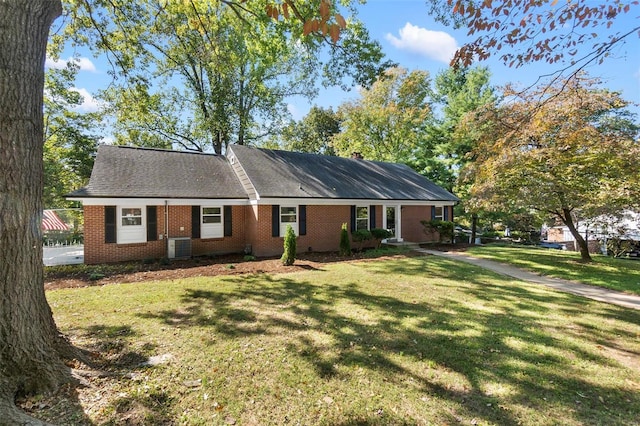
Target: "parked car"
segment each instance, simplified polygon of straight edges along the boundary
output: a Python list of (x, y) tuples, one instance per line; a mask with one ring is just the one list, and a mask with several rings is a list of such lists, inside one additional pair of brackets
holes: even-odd
[(562, 250), (566, 250), (566, 246), (563, 244), (553, 242), (541, 241), (538, 245), (539, 247), (546, 248)]

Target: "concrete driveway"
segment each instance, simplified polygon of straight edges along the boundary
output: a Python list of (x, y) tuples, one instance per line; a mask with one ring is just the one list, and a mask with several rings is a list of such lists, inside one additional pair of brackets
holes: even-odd
[(43, 261), (45, 266), (61, 265), (80, 264), (84, 263), (84, 247), (81, 245), (78, 246), (43, 247)]

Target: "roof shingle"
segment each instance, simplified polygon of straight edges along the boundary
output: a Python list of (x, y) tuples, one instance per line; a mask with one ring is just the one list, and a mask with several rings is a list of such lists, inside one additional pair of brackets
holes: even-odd
[(379, 200), (458, 201), (457, 197), (435, 184), (406, 165), (286, 151), (262, 149), (233, 145), (230, 149), (244, 169), (261, 198), (314, 198)]
[(189, 198), (212, 199), (247, 199), (247, 195), (225, 157), (211, 154), (118, 146), (103, 145), (99, 147), (89, 184), (85, 187), (68, 194), (71, 197), (148, 198)]

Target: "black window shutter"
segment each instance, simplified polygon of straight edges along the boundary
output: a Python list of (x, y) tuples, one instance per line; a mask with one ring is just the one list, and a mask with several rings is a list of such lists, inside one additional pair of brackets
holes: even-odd
[(158, 237), (157, 234), (157, 206), (146, 206), (147, 226), (147, 241), (156, 241)]
[(272, 205), (272, 237), (279, 237), (280, 229), (280, 206), (278, 205)]
[(356, 231), (356, 206), (354, 205), (352, 205), (350, 209), (350, 228), (352, 233)]
[(306, 235), (307, 230), (306, 211), (306, 205), (300, 205), (299, 208), (299, 235)]
[(376, 206), (374, 205), (370, 205), (369, 212), (370, 229), (372, 229), (376, 228)]
[(436, 215), (436, 208), (435, 206), (431, 206), (431, 220), (434, 220)]
[(201, 224), (200, 213), (201, 209), (199, 205), (197, 206), (192, 206), (192, 238), (196, 239), (200, 238), (201, 234)]
[(451, 206), (451, 222), (454, 222), (454, 206)]
[(446, 206), (444, 206), (443, 209), (443, 219), (444, 221), (448, 221), (448, 212), (449, 208)]
[(232, 206), (224, 206), (224, 237), (228, 237), (232, 236)]
[(105, 243), (117, 243), (116, 218), (116, 206), (104, 206), (105, 226)]

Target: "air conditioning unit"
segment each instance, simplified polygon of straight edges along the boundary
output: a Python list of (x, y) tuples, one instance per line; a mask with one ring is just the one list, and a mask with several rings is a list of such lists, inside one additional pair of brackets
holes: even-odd
[(170, 238), (168, 242), (169, 244), (168, 253), (168, 257), (172, 259), (175, 258), (186, 258), (191, 257), (192, 250), (191, 247), (191, 238)]

